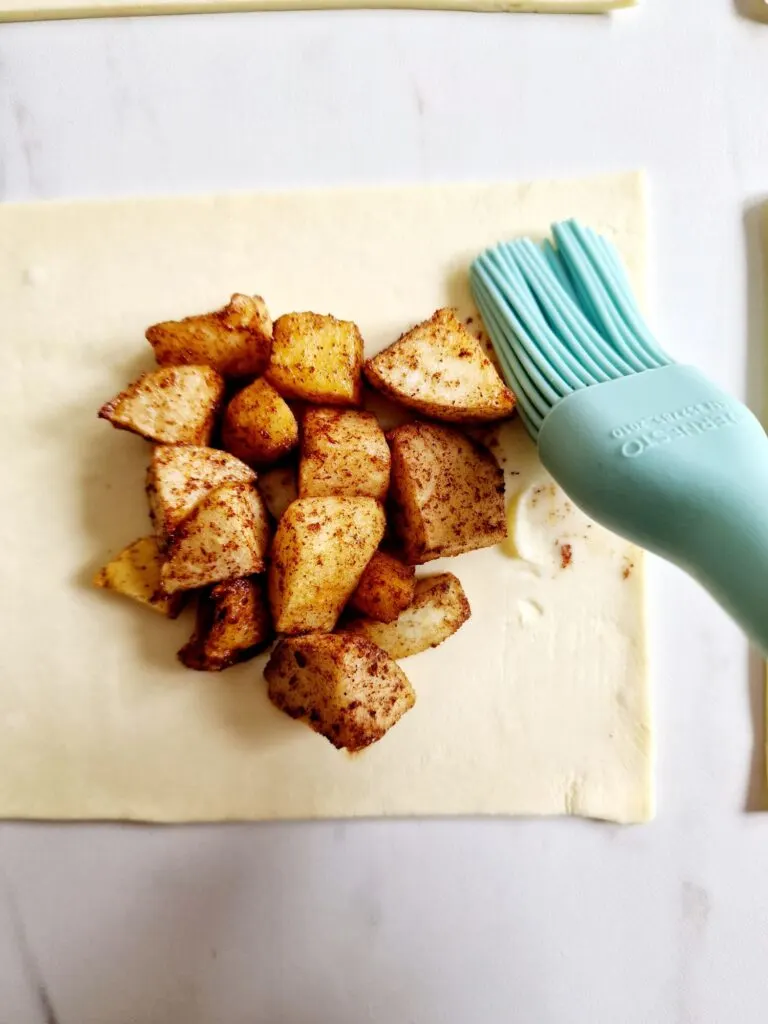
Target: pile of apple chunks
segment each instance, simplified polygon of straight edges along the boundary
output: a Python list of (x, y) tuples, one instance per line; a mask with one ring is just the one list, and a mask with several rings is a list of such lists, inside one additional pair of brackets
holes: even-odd
[[(146, 333), (160, 368), (144, 374), (100, 409), (99, 416), (154, 443), (146, 483), (153, 533), (132, 543), (96, 575), (95, 584), (123, 593), (172, 618), (192, 593), (197, 599), (196, 629), (178, 657), (190, 669), (217, 671), (247, 659), (277, 643), (265, 669), (269, 697), (277, 707), (321, 733), (336, 747), (355, 752), (380, 739), (416, 701), (413, 689), (397, 661), (442, 643), (468, 619), (471, 610), (458, 578), (449, 572), (416, 579), (414, 566), (498, 543), (506, 534), (503, 473), (492, 453), (456, 425), (482, 424), (510, 416), (516, 402), (478, 342), (451, 310), (442, 309), (365, 363), (361, 334), (354, 323), (312, 313), (289, 313), (272, 322), (261, 297), (235, 294), (222, 310), (153, 325)], [(362, 408), (363, 381), (412, 412), (414, 419), (385, 433), (374, 414)]]

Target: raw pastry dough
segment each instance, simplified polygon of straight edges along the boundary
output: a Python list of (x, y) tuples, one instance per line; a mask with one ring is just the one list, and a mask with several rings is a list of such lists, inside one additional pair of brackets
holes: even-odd
[(651, 760), (644, 638), (642, 564), (637, 549), (589, 524), (549, 482), (519, 421), (504, 426), (500, 439), (514, 528), (508, 545), (464, 555), (446, 564), (464, 583), (474, 616), (453, 639), (405, 663), (418, 703), (382, 741), (360, 756), (348, 757), (268, 704), (259, 659), (216, 676), (186, 671), (174, 657), (193, 625), (188, 612), (173, 623), (89, 585), (95, 568), (148, 529), (143, 479), (151, 448), (139, 438), (110, 428), (95, 417), (101, 403), (153, 362), (142, 332), (148, 324), (219, 306), (234, 290), (264, 294), (274, 315), (299, 307), (355, 320), (373, 351), (446, 303), (475, 318), (468, 293), (467, 264), (485, 246), (521, 233), (541, 235), (554, 220), (574, 215), (614, 237), (638, 289), (642, 282), (645, 242), (642, 179), (629, 175), (573, 182), (326, 191), (91, 203), (44, 203), (0, 206), (0, 309), (0, 414), (4, 444), (0, 530), (5, 541), (0, 621), (4, 627), (0, 692), (0, 817), (119, 818), (166, 821), (391, 815), (572, 813), (626, 822), (646, 820), (652, 813)]
[(0, 0), (0, 21), (17, 21), (114, 16), (269, 10), (344, 9), (381, 8), (457, 10), (497, 12), (583, 13), (597, 14), (624, 7), (634, 6), (639, 0), (144, 0), (33, 0)]

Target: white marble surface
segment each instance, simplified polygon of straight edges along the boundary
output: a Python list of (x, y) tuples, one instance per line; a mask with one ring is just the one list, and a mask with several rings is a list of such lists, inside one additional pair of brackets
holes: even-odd
[[(768, 816), (744, 811), (758, 803), (762, 756), (754, 751), (761, 701), (740, 634), (704, 594), (674, 570), (654, 563), (651, 587), (659, 745), (659, 817), (650, 827), (625, 830), (581, 822), (398, 822), (169, 829), (0, 825), (0, 1024), (695, 1024), (761, 1024), (768, 1016)], [(267, 185), (568, 175), (645, 165), (652, 174), (655, 322), (668, 347), (738, 393), (746, 393), (748, 338), (758, 344), (757, 280), (747, 257), (745, 214), (768, 189), (768, 26), (745, 20), (728, 0), (646, 0), (641, 9), (606, 20), (427, 14), (249, 15), (0, 26), (0, 197), (7, 199), (194, 191)]]

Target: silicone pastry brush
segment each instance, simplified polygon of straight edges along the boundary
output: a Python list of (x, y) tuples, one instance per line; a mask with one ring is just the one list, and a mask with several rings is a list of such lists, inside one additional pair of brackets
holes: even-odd
[(537, 445), (542, 463), (565, 492), (588, 515), (611, 530), (674, 562), (705, 586), (763, 651), (768, 651), (768, 438), (754, 414), (691, 367), (675, 364), (657, 345), (641, 316), (617, 252), (606, 239), (573, 221), (553, 226), (553, 241), (539, 247), (526, 238), (485, 251), (470, 267), (472, 291), (508, 383), (516, 393), (522, 418)]

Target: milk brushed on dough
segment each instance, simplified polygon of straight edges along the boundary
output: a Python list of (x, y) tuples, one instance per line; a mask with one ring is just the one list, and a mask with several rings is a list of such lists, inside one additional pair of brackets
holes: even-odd
[(112, 16), (271, 10), (349, 9), (377, 8), (455, 10), (494, 12), (523, 12), (585, 14), (600, 14), (616, 9), (634, 6), (639, 0), (144, 0), (57, 0), (0, 0), (0, 21), (18, 21)]
[[(477, 323), (468, 292), (467, 266), (481, 248), (521, 233), (544, 234), (552, 220), (575, 216), (614, 237), (639, 288), (644, 264), (643, 180), (629, 174), (587, 181), (219, 196), (208, 198), (0, 206), (0, 289), (4, 327), (0, 348), (0, 412), (5, 443), (0, 529), (7, 539), (0, 613), (4, 634), (0, 719), (0, 816), (145, 819), (162, 821), (433, 814), (577, 814), (623, 821), (645, 821), (652, 812), (650, 727), (644, 644), (642, 560), (633, 547), (589, 524), (562, 504), (519, 420), (498, 430), (509, 498), (522, 493), (524, 561), (499, 546), (429, 566), (461, 577), (474, 616), (443, 646), (408, 659), (407, 672), (418, 694), (416, 705), (376, 746), (352, 759), (269, 704), (258, 659), (216, 677), (187, 671), (174, 658), (192, 628), (188, 613), (173, 623), (89, 587), (93, 569), (148, 529), (143, 483), (150, 448), (142, 439), (110, 430), (95, 417), (100, 404), (153, 361), (142, 333), (148, 324), (219, 306), (234, 291), (264, 294), (273, 314), (313, 308), (357, 321), (371, 353), (444, 304)], [(534, 488), (544, 487), (551, 505), (530, 504)], [(571, 560), (563, 569), (560, 546), (571, 543)]]

